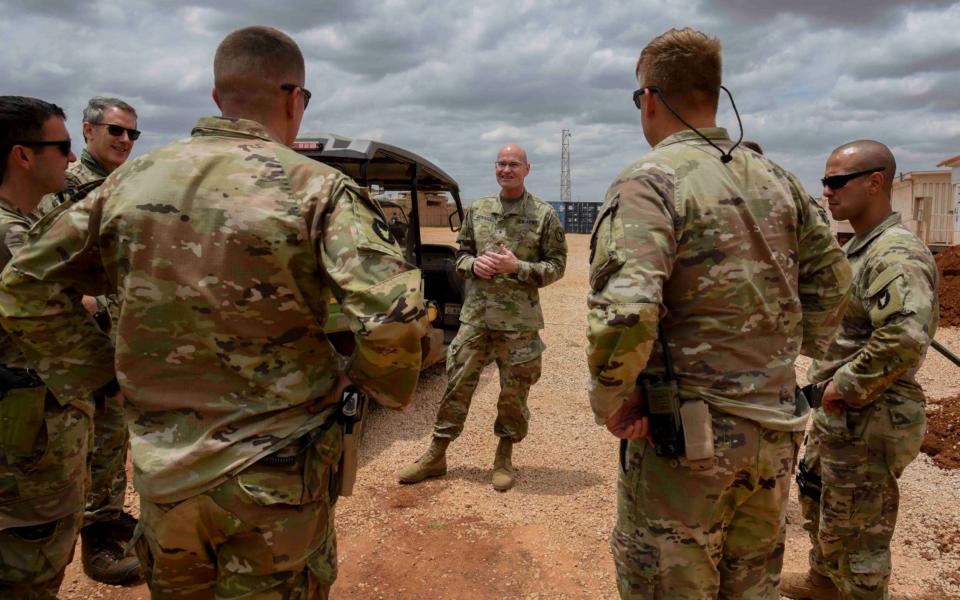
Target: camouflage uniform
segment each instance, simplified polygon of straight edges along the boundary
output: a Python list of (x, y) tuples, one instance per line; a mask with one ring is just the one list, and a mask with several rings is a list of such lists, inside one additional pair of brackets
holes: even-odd
[[(62, 405), (42, 386), (14, 389), (0, 394), (0, 530), (0, 598), (56, 598), (66, 567), (71, 560), (82, 519), (83, 499), (87, 484), (86, 456), (92, 431), (92, 407), (87, 399)], [(27, 230), (34, 223), (34, 217), (24, 214), (0, 196), (0, 266), (5, 266), (22, 245)], [(4, 331), (0, 330), (0, 366), (17, 369), (28, 368), (26, 358)]]
[[(64, 286), (91, 296), (116, 290), (122, 302), (117, 328), (116, 373), (125, 395), (136, 486), (141, 498), (141, 536), (136, 547), (154, 598), (228, 596), (252, 591), (266, 597), (324, 597), (336, 574), (333, 514), (341, 441), (336, 400), (327, 397), (342, 372), (380, 404), (397, 408), (409, 402), (416, 384), (426, 323), (419, 272), (406, 266), (400, 247), (388, 235), (380, 206), (347, 177), (276, 142), (262, 126), (250, 120), (213, 117), (200, 120), (189, 137), (124, 164), (94, 193), (65, 211), (54, 211), (32, 230), (28, 244), (4, 273), (0, 287), (0, 321), (14, 336), (31, 341), (32, 358), (51, 388), (69, 398), (83, 398), (113, 376), (111, 344)], [(338, 356), (322, 330), (331, 296), (337, 297), (355, 335), (358, 347), (349, 359)]]
[(846, 597), (861, 599), (885, 598), (891, 568), (890, 543), (895, 527), (899, 501), (898, 477), (919, 452), (925, 429), (924, 395), (915, 377), (938, 325), (937, 268), (925, 244), (900, 224), (900, 216), (894, 213), (867, 234), (854, 237), (843, 247), (854, 268), (854, 293), (839, 334), (822, 361), (812, 364), (809, 378), (817, 383), (832, 379), (847, 408), (840, 417), (816, 410), (802, 466), (804, 473), (800, 502), (812, 543), (810, 561), (812, 570), (830, 577)]
[[(498, 437), (519, 443), (527, 434), (529, 417), (527, 402), (529, 389), (541, 376), (541, 353), (545, 347), (538, 333), (544, 325), (538, 290), (560, 279), (564, 273), (567, 249), (562, 225), (552, 207), (525, 190), (522, 199), (504, 202), (498, 195), (478, 199), (471, 205), (458, 237), (457, 270), (466, 282), (466, 298), (460, 314), (461, 327), (448, 350), (446, 366), (448, 382), (438, 413), (434, 431), (436, 438), (456, 439), (462, 431), (472, 397), (484, 366), (494, 359), (499, 367), (501, 388), (494, 431)], [(517, 274), (499, 274), (488, 280), (473, 274), (474, 260), (488, 251), (498, 251), (501, 243), (511, 250), (520, 262)]]
[[(124, 419), (123, 408), (113, 401), (98, 398), (94, 422), (94, 437), (90, 460), (91, 482), (87, 497), (84, 518), (84, 527), (93, 523), (116, 521), (122, 512), (127, 484), (126, 473), (126, 458), (129, 436)], [(109, 174), (85, 148), (79, 159), (71, 164), (67, 170), (68, 189), (76, 189), (84, 185), (105, 178)], [(67, 198), (68, 194), (58, 193), (45, 196), (36, 212), (41, 215), (47, 214)], [(115, 294), (97, 297), (98, 305), (115, 317), (119, 314)]]
[[(670, 346), (681, 402), (706, 402), (712, 421), (715, 458), (697, 462), (659, 457), (644, 443), (629, 443), (622, 457), (618, 491), (618, 522), (611, 540), (621, 596), (635, 598), (776, 597), (783, 552), (783, 528), (789, 483), (806, 415), (796, 415), (794, 362), (799, 352), (821, 357), (840, 322), (851, 271), (829, 229), (821, 207), (805, 194), (797, 179), (761, 155), (737, 149), (730, 164), (722, 165), (716, 152), (689, 129), (671, 135), (614, 179), (592, 232), (588, 329), (591, 404), (598, 424), (603, 424), (622, 407), (640, 374), (663, 376), (663, 353), (653, 349), (660, 317)], [(700, 130), (723, 148), (732, 145), (722, 128)]]
[[(110, 173), (84, 148), (78, 160), (71, 162), (66, 171), (67, 188), (77, 188), (86, 183), (107, 177)], [(43, 198), (35, 211), (40, 216), (47, 214), (63, 202), (64, 198), (63, 194), (47, 194)]]

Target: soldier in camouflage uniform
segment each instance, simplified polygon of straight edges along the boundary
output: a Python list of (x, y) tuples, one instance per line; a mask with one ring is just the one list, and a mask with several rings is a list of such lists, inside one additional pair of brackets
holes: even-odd
[(781, 593), (792, 598), (850, 598), (860, 600), (886, 598), (891, 568), (890, 542), (894, 532), (899, 502), (897, 479), (918, 454), (925, 430), (924, 394), (915, 377), (939, 322), (937, 269), (927, 246), (904, 226), (891, 206), (891, 188), (896, 169), (894, 157), (885, 145), (863, 139), (840, 146), (828, 159), (823, 193), (836, 220), (849, 220), (856, 234), (843, 248), (854, 269), (853, 295), (838, 336), (823, 359), (811, 365), (810, 380), (825, 385), (822, 409), (816, 410), (799, 474), (801, 507), (812, 543), (809, 574), (785, 574)]
[[(622, 440), (618, 493), (618, 518), (611, 542), (621, 597), (651, 599), (758, 598), (775, 599), (783, 553), (785, 512), (791, 476), (807, 415), (795, 400), (794, 362), (799, 353), (821, 357), (839, 324), (850, 283), (850, 269), (829, 229), (823, 210), (807, 195), (795, 177), (762, 155), (737, 147), (715, 123), (721, 76), (720, 41), (690, 29), (673, 29), (653, 40), (640, 55), (636, 73), (642, 87), (634, 94), (645, 136), (654, 150), (620, 172), (608, 191), (591, 239), (587, 358), (591, 375), (590, 400), (597, 421)], [(667, 373), (661, 344), (665, 342), (673, 364), (686, 444), (675, 458), (657, 455), (648, 440), (649, 420), (637, 376), (663, 381)], [(658, 341), (658, 321), (665, 337)]]
[[(52, 395), (29, 367), (26, 357), (4, 332), (0, 331), (0, 506), (0, 598), (55, 598), (72, 555), (83, 516), (83, 500), (87, 485), (86, 462), (89, 438), (92, 434), (92, 407), (89, 397), (70, 399)], [(61, 108), (34, 98), (1, 96), (0, 105), (0, 266), (4, 266), (16, 255), (35, 219), (31, 214), (45, 193), (59, 191), (65, 186), (64, 170), (74, 157)]]
[(494, 433), (500, 439), (495, 456), (492, 485), (501, 492), (513, 486), (512, 446), (527, 435), (529, 416), (527, 401), (529, 389), (540, 377), (543, 344), (538, 333), (544, 326), (538, 290), (560, 279), (564, 274), (567, 248), (562, 225), (552, 207), (524, 189), (524, 181), (530, 170), (525, 151), (512, 143), (500, 149), (495, 165), (500, 194), (473, 201), (458, 237), (457, 270), (466, 281), (466, 298), (460, 314), (461, 327), (448, 350), (446, 366), (448, 383), (438, 411), (431, 446), (419, 460), (401, 470), (398, 476), (400, 483), (414, 483), (446, 473), (445, 451), (449, 443), (460, 435), (482, 370), (487, 363), (496, 360), (500, 373), (500, 390)]
[[(125, 393), (136, 488), (142, 501), (136, 546), (153, 598), (325, 598), (336, 575), (334, 513), (343, 430), (337, 423), (340, 391), (350, 380), (382, 405), (395, 408), (409, 403), (418, 377), (426, 318), (419, 272), (406, 264), (401, 249), (389, 235), (382, 210), (363, 189), (341, 173), (290, 150), (308, 101), (302, 54), (292, 38), (272, 28), (251, 27), (230, 33), (218, 47), (214, 64), (214, 98), (225, 116), (199, 119), (191, 136), (121, 165), (94, 193), (66, 210), (54, 211), (32, 229), (28, 243), (4, 272), (0, 284), (0, 323), (26, 347), (51, 389), (79, 402), (112, 376), (112, 344), (64, 286), (69, 284), (88, 296), (117, 291), (122, 303), (117, 327), (116, 374)], [(340, 357), (323, 332), (330, 298), (337, 297), (355, 332), (356, 350), (351, 357)]]
[[(125, 548), (132, 536), (136, 525), (136, 519), (122, 510), (127, 484), (125, 467), (129, 435), (123, 417), (122, 406), (97, 397), (94, 424), (94, 440), (90, 458), (91, 483), (87, 498), (83, 528), (81, 532), (83, 568), (87, 575), (98, 581), (113, 584), (127, 583), (139, 578), (140, 566), (136, 557), (127, 555)], [(67, 186), (73, 190), (83, 189), (106, 177), (128, 159), (134, 143), (141, 133), (137, 129), (137, 115), (134, 108), (118, 98), (93, 97), (83, 112), (83, 133), (86, 145), (79, 158), (67, 170)], [(110, 330), (110, 322), (119, 317), (119, 308), (115, 294), (95, 298), (86, 296), (83, 301), (88, 311), (92, 312), (103, 329)], [(65, 193), (45, 196), (38, 210), (41, 215), (50, 211), (72, 195)]]

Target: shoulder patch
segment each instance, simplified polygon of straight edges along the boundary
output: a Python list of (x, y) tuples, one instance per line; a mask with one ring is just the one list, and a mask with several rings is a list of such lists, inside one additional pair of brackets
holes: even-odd
[(557, 241), (562, 243), (565, 239), (565, 234), (562, 228), (557, 228), (555, 232), (555, 236)]
[(377, 235), (385, 242), (389, 244), (395, 244), (396, 240), (386, 223), (382, 219), (378, 218), (373, 221), (372, 228)]

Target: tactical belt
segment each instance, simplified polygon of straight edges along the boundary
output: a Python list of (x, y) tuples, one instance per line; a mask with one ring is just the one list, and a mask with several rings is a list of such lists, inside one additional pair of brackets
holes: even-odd
[[(315, 429), (302, 435), (294, 442), (276, 451), (261, 458), (257, 463), (268, 466), (291, 466), (296, 463), (298, 456), (314, 445), (333, 425), (337, 424), (337, 413), (334, 413), (322, 424)], [(292, 454), (278, 454), (289, 448), (299, 446)]]

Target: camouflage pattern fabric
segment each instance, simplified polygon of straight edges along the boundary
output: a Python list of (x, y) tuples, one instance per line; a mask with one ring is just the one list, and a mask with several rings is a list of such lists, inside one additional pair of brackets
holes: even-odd
[[(590, 400), (599, 425), (620, 409), (642, 371), (663, 375), (661, 353), (651, 355), (661, 303), (666, 309), (663, 321), (683, 399), (702, 399), (718, 410), (748, 418), (773, 430), (804, 430), (807, 416), (795, 416), (795, 376), (793, 365), (798, 353), (820, 358), (839, 325), (850, 284), (850, 267), (829, 229), (823, 209), (806, 194), (796, 178), (766, 158), (746, 150), (735, 150), (730, 164), (721, 164), (714, 149), (688, 129), (667, 137), (647, 156), (627, 167), (612, 183), (592, 232), (587, 356), (591, 377)], [(732, 145), (724, 128), (708, 128), (700, 131), (723, 148)]]
[(257, 463), (212, 489), (180, 503), (160, 504), (142, 501), (141, 524), (135, 546), (154, 600), (189, 598), (256, 598), (266, 600), (315, 600), (327, 598), (336, 576), (336, 539), (333, 524), (336, 476), (334, 470), (341, 451), (341, 428), (334, 426), (312, 447), (293, 446), (280, 452), (277, 456), (295, 459), (289, 467)]
[(456, 439), (462, 432), (472, 398), (484, 366), (491, 360), (496, 360), (500, 375), (500, 391), (497, 407), (498, 415), (494, 425), (494, 433), (498, 437), (520, 442), (527, 434), (530, 414), (527, 405), (529, 388), (540, 379), (541, 371), (541, 356), (545, 346), (536, 331), (494, 331), (463, 324), (448, 349), (446, 367), (448, 383), (439, 408), (434, 430), (434, 437)]
[(66, 568), (72, 560), (83, 517), (81, 510), (46, 525), (0, 531), (0, 597), (21, 600), (56, 600), (64, 577)]
[(94, 417), (94, 434), (90, 460), (91, 481), (86, 500), (84, 526), (99, 522), (108, 522), (116, 520), (123, 511), (124, 500), (127, 486), (126, 461), (129, 436), (123, 409), (115, 400), (105, 398), (96, 403), (96, 411)]
[[(126, 471), (126, 458), (129, 436), (122, 409), (115, 401), (104, 399), (97, 402), (97, 409), (94, 420), (94, 436), (90, 460), (91, 481), (86, 504), (84, 526), (97, 522), (108, 522), (117, 519), (122, 511), (127, 484)], [(68, 190), (84, 190), (93, 182), (100, 181), (109, 174), (85, 148), (79, 159), (71, 164), (67, 170)], [(64, 202), (75, 201), (69, 191), (45, 196), (36, 211), (40, 217)], [(98, 306), (108, 309), (113, 323), (119, 316), (119, 304), (115, 293), (97, 297)]]
[[(743, 419), (759, 426), (759, 439), (777, 438), (762, 455), (752, 454), (750, 459), (768, 467), (763, 481), (778, 481), (792, 470), (790, 433), (804, 430), (807, 415), (796, 416), (794, 361), (799, 353), (821, 357), (839, 325), (848, 295), (851, 271), (828, 226), (823, 210), (805, 193), (796, 178), (763, 156), (737, 148), (730, 163), (720, 163), (719, 153), (687, 129), (667, 137), (646, 156), (626, 168), (611, 185), (593, 231), (591, 244), (587, 358), (591, 376), (590, 399), (597, 424), (604, 424), (626, 401), (640, 372), (663, 377), (663, 356), (652, 351), (660, 318), (666, 333), (682, 401), (704, 400), (713, 414)], [(775, 497), (763, 486), (742, 487), (722, 463), (724, 478), (715, 480), (674, 468), (671, 477), (654, 484), (658, 472), (644, 468), (622, 482), (620, 497), (640, 496), (661, 483), (665, 499), (642, 505), (621, 502), (621, 523), (629, 524), (629, 539), (622, 539), (626, 526), (617, 527), (613, 543), (621, 581), (634, 576), (654, 582), (654, 574), (671, 571), (669, 585), (676, 590), (721, 589), (756, 586), (756, 598), (776, 598), (772, 576), (762, 583), (755, 578), (759, 568), (751, 559), (722, 561), (724, 556), (764, 556), (776, 553), (778, 517), (762, 524), (771, 528), (745, 551), (745, 542), (723, 524), (747, 521), (752, 501), (765, 506), (770, 515), (782, 515), (785, 497), (777, 483)], [(661, 543), (658, 523), (642, 516), (649, 510), (670, 511), (669, 518), (701, 532), (695, 544)], [(685, 500), (712, 496), (736, 499), (723, 515), (699, 512), (698, 503)], [(709, 128), (700, 131), (724, 149), (732, 146), (725, 129)], [(655, 543), (656, 552), (623, 550), (622, 545)], [(700, 553), (696, 569), (673, 568), (692, 559), (688, 553)], [(622, 594), (640, 597), (661, 597), (641, 590)], [(706, 532), (712, 532), (707, 553), (700, 546)], [(707, 597), (695, 590), (688, 597)]]
[[(559, 218), (550, 206), (526, 191), (521, 199), (503, 201), (498, 195), (477, 199), (471, 205), (457, 239), (459, 246), (456, 262), (457, 271), (466, 282), (466, 297), (460, 313), (460, 322), (499, 331), (536, 331), (542, 329), (544, 325), (538, 290), (560, 279), (564, 275), (567, 249), (565, 237)], [(498, 252), (502, 243), (515, 254), (519, 262), (519, 271), (515, 274), (499, 274), (488, 280), (476, 276), (472, 269), (476, 258), (488, 251)]]
[[(69, 165), (66, 172), (67, 189), (76, 189), (89, 182), (105, 178), (110, 174), (85, 148), (81, 153), (80, 158)], [(63, 193), (52, 193), (43, 197), (35, 212), (38, 216), (42, 216), (50, 212), (64, 201), (65, 197)]]
[(712, 412), (716, 463), (706, 470), (692, 470), (684, 459), (659, 458), (646, 441), (629, 443), (620, 471), (618, 485), (618, 517), (611, 544), (617, 573), (618, 588), (621, 598), (695, 600), (710, 598), (751, 598), (776, 600), (783, 557), (786, 505), (801, 433), (768, 430), (747, 419)]
[(891, 567), (890, 548), (899, 506), (898, 477), (919, 452), (926, 426), (923, 393), (915, 377), (938, 325), (937, 270), (928, 248), (901, 224), (899, 215), (893, 214), (869, 233), (853, 238), (844, 248), (854, 268), (854, 293), (840, 332), (824, 359), (811, 365), (810, 377), (814, 382), (832, 379), (848, 408), (839, 416), (816, 410), (803, 460), (806, 470), (821, 478), (820, 502), (801, 494), (801, 505), (812, 544), (810, 559), (812, 569), (831, 578), (848, 599), (886, 599)]
[[(539, 379), (541, 372), (541, 356), (544, 346), (537, 333), (544, 325), (538, 290), (560, 279), (565, 271), (567, 249), (565, 237), (559, 218), (550, 206), (526, 190), (520, 199), (503, 201), (499, 195), (481, 198), (472, 203), (458, 237), (457, 270), (466, 282), (466, 297), (460, 313), (461, 328), (448, 349), (446, 365), (448, 384), (439, 408), (434, 430), (434, 437), (454, 439), (460, 435), (482, 370), (489, 361), (495, 360), (499, 368), (501, 388), (494, 431), (497, 436), (519, 442), (527, 435), (529, 417), (527, 401), (530, 386)], [(519, 262), (519, 271), (515, 274), (499, 274), (488, 280), (474, 275), (473, 264), (477, 257), (488, 251), (499, 252), (502, 243), (515, 254)]]
[[(21, 598), (55, 598), (67, 565), (71, 561), (82, 518), (83, 500), (88, 483), (87, 454), (92, 433), (91, 408), (89, 401), (76, 406), (60, 404), (43, 386), (8, 390), (0, 395), (0, 419), (3, 425), (0, 437), (0, 597)], [(23, 214), (4, 198), (0, 197), (0, 265), (4, 265), (20, 248), (34, 218)], [(22, 368), (27, 365), (26, 358), (4, 332), (0, 332), (0, 365)]]
[[(388, 235), (381, 207), (349, 178), (276, 142), (261, 125), (245, 119), (201, 118), (190, 137), (123, 164), (95, 192), (66, 209), (49, 213), (31, 230), (28, 241), (1, 276), (0, 322), (27, 353), (48, 386), (64, 399), (82, 401), (113, 378), (113, 346), (82, 307), (78, 296), (117, 292), (122, 302), (117, 328), (116, 374), (125, 396), (137, 490), (151, 504), (176, 504), (212, 490), (268, 455), (281, 450), (329, 420), (339, 399), (327, 396), (343, 373), (373, 399), (389, 408), (409, 403), (417, 382), (426, 323), (420, 273), (406, 264), (401, 250)], [(331, 297), (337, 298), (358, 342), (353, 356), (341, 359), (325, 336), (323, 326)], [(322, 501), (308, 505), (326, 524)]]

